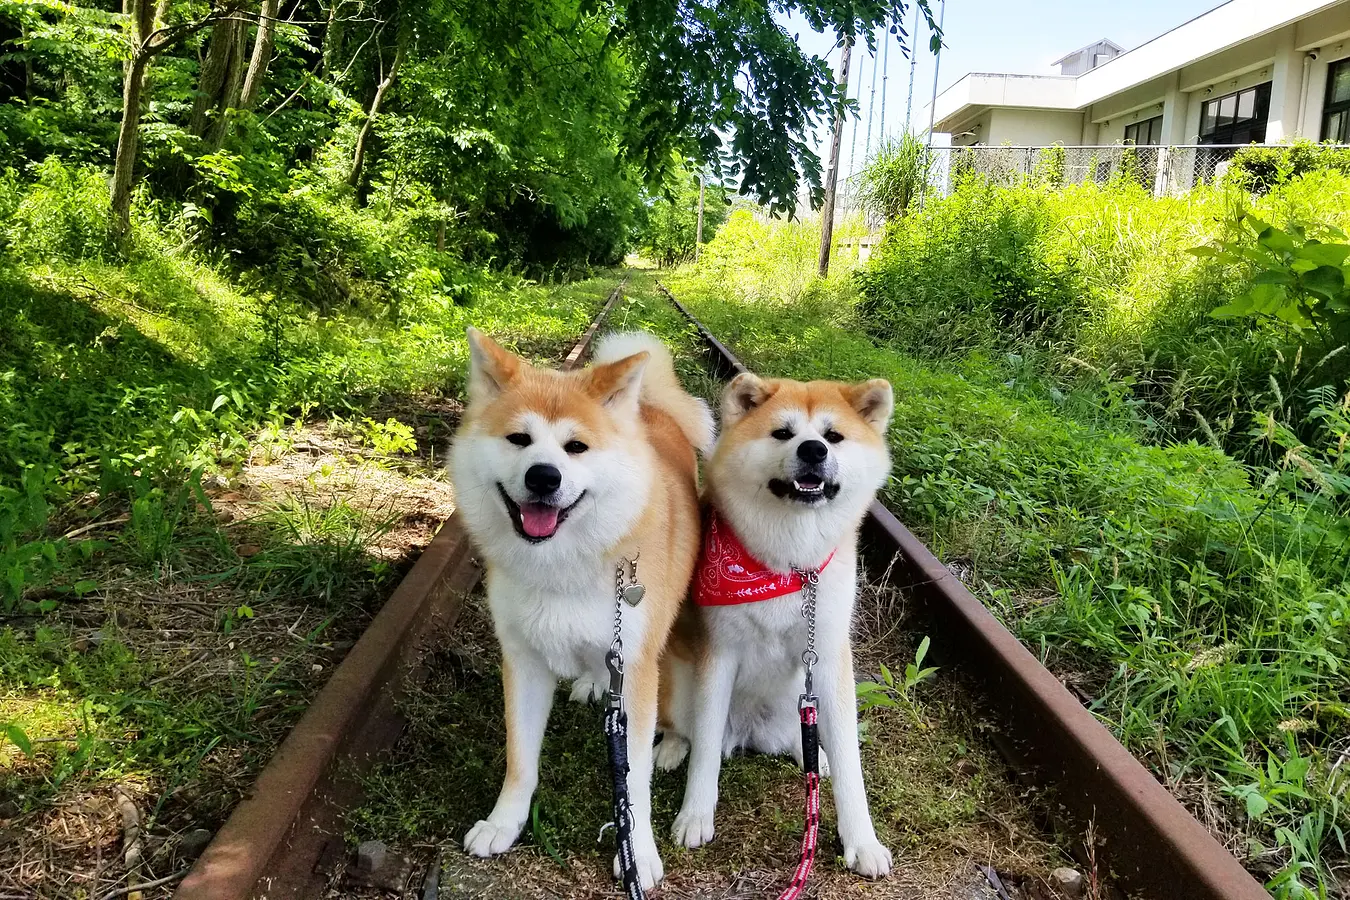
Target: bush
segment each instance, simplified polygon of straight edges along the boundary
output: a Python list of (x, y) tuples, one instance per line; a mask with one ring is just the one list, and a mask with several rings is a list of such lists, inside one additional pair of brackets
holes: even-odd
[(1228, 184), (1257, 195), (1262, 195), (1301, 176), (1318, 171), (1333, 171), (1350, 175), (1350, 148), (1336, 144), (1320, 144), (1301, 139), (1285, 146), (1273, 147), (1253, 146), (1239, 150), (1231, 159), (1224, 179)]
[(875, 156), (866, 164), (861, 176), (860, 200), (866, 209), (875, 216), (888, 221), (900, 218), (907, 212), (918, 196), (921, 187), (927, 180), (932, 164), (925, 145), (914, 135), (906, 134), (899, 140), (886, 141)]
[[(108, 185), (104, 173), (91, 166), (67, 165), (53, 155), (32, 168), (35, 179), (8, 217), (0, 217), (0, 226), (6, 234), (6, 242), (14, 254), (31, 259), (58, 258), (73, 260), (102, 257), (108, 253), (107, 234), (109, 207)], [(0, 208), (4, 205), (6, 191), (0, 187)]]
[[(1342, 384), (1350, 367), (1350, 354), (1339, 354), (1312, 373), (1314, 346), (1287, 322), (1218, 321), (1209, 314), (1245, 292), (1255, 272), (1252, 266), (1197, 258), (1189, 250), (1225, 237), (1245, 209), (1278, 226), (1304, 222), (1312, 230), (1350, 226), (1350, 175), (1324, 169), (1285, 182), (1257, 201), (1229, 186), (1199, 187), (1183, 198), (1158, 198), (1130, 178), (1058, 188), (1033, 182), (1001, 187), (976, 178), (966, 178), (950, 196), (930, 202), (922, 213), (890, 222), (884, 242), (860, 278), (862, 320), (870, 333), (910, 353), (931, 359), (963, 359), (974, 353), (997, 359), (1011, 354), (1059, 383), (1054, 394), (1085, 380), (1124, 388), (1138, 425), (1156, 439), (1201, 439), (1245, 455), (1261, 446), (1250, 438), (1251, 413), (1281, 392), (1280, 406), (1314, 375), (1317, 383)], [(1308, 406), (1296, 398), (1283, 414), (1302, 422)]]

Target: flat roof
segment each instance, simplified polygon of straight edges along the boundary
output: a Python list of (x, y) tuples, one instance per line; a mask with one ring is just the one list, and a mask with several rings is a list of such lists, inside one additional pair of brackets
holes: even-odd
[[(935, 120), (939, 123), (970, 114), (974, 108), (985, 106), (1070, 110), (1081, 109), (1330, 8), (1346, 4), (1349, 0), (1229, 0), (1078, 76), (1024, 75), (1005, 73), (968, 73), (941, 93), (925, 112), (936, 111)], [(1017, 89), (1000, 93), (992, 80), (1001, 79), (1004, 86), (1017, 82)]]

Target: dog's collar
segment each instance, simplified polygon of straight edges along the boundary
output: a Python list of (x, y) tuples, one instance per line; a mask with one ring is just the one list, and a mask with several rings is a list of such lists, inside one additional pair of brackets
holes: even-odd
[[(695, 602), (701, 606), (728, 606), (771, 599), (801, 591), (803, 585), (802, 576), (795, 570), (785, 573), (773, 571), (751, 554), (726, 522), (710, 509), (698, 564), (694, 590)], [(815, 571), (822, 571), (834, 557), (834, 550)]]

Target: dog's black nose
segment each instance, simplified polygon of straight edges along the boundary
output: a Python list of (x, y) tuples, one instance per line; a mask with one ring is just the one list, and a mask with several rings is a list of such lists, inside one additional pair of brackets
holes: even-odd
[(809, 464), (817, 464), (823, 461), (828, 455), (828, 447), (824, 442), (817, 440), (807, 440), (798, 445), (797, 452), (799, 459)]
[(561, 483), (562, 477), (558, 468), (552, 465), (542, 464), (537, 464), (530, 467), (525, 474), (524, 481), (526, 488), (535, 494), (542, 495), (550, 494), (557, 490)]

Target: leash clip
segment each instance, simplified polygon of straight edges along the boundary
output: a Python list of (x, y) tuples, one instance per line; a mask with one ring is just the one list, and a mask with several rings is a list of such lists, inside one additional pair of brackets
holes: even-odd
[[(813, 709), (817, 708), (818, 700), (817, 696), (812, 693), (802, 693), (799, 698), (799, 712), (809, 708)], [(808, 691), (811, 689), (808, 684)]]
[(622, 694), (624, 677), (622, 651), (617, 647), (611, 647), (606, 656), (606, 665), (610, 673), (609, 696), (609, 705), (611, 709), (622, 708)]

